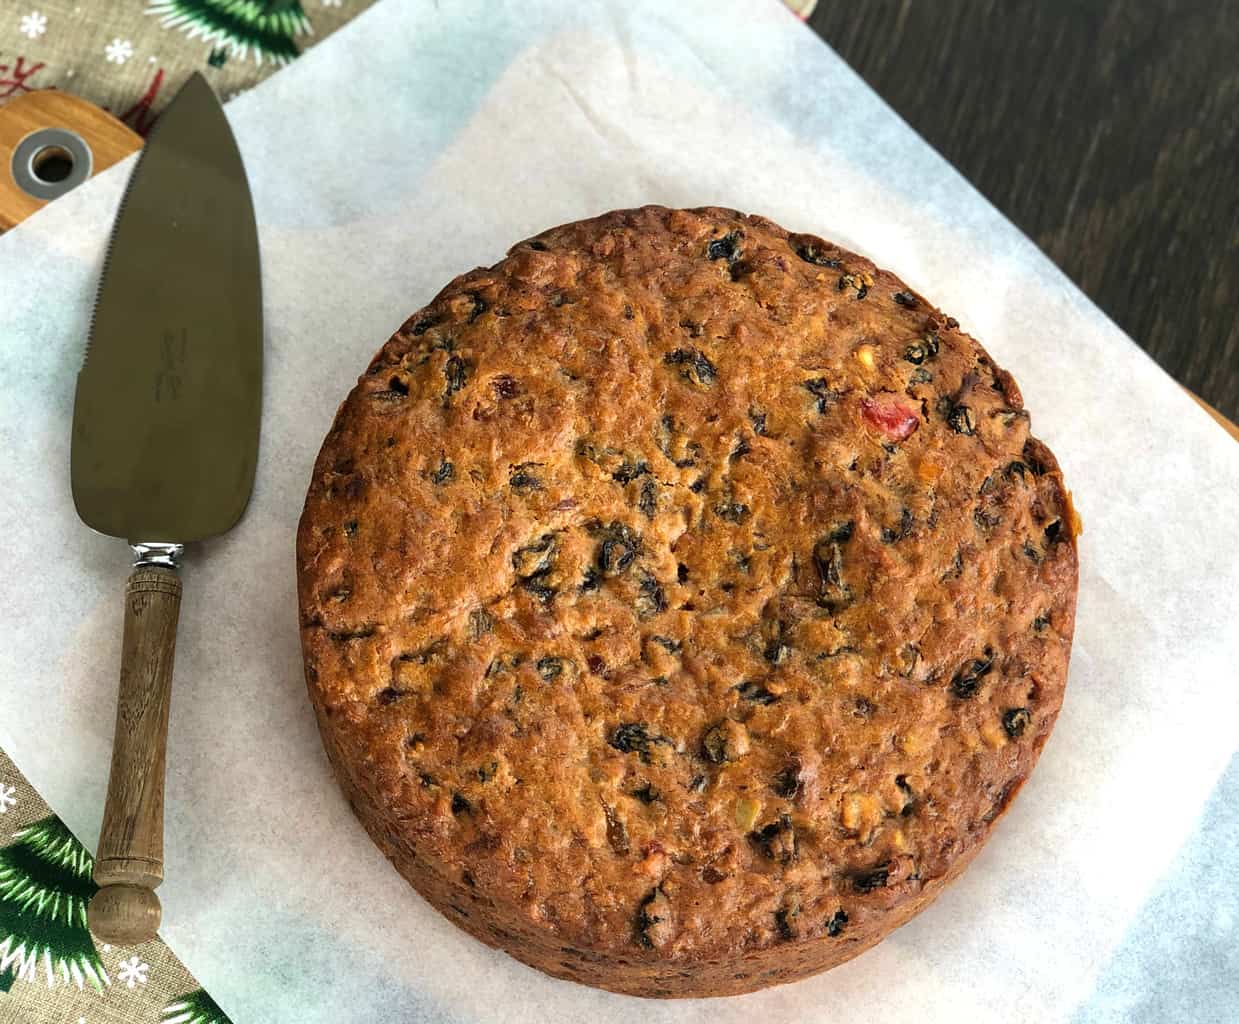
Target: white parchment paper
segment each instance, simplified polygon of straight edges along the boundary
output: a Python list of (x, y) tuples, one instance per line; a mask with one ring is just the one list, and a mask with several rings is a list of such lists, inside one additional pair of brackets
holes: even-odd
[[(238, 1024), (440, 1021), (1059, 1021), (1069, 1018), (1186, 835), (1239, 740), (1239, 449), (1134, 345), (820, 43), (772, 0), (435, 3), (390, 1), (379, 5), (228, 109), (252, 178), (263, 252), (267, 345), (262, 449), (253, 501), (240, 527), (188, 555), (169, 748), (164, 937)], [(928, 911), (862, 958), (810, 981), (728, 1001), (641, 1002), (550, 979), (476, 943), (427, 907), (385, 862), (348, 811), (330, 775), (304, 693), (296, 627), (293, 536), (312, 462), (338, 403), (389, 332), (457, 272), (498, 259), (509, 243), (552, 224), (643, 202), (730, 205), (839, 240), (893, 269), (962, 321), (1020, 381), (1036, 430), (1058, 453), (1085, 523), (1078, 630), (1066, 706), (1039, 768), (975, 865)], [(69, 500), (68, 448), (73, 389), (105, 241), (130, 161), (57, 202), (0, 240), (0, 615), (0, 743), (88, 846), (97, 840), (111, 739), (127, 547), (81, 526)]]

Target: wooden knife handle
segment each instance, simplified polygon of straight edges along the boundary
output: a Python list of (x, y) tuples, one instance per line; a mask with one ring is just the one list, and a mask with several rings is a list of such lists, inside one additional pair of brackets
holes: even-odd
[(134, 569), (126, 584), (122, 658), (112, 762), (94, 877), (100, 888), (88, 907), (89, 928), (101, 940), (118, 946), (139, 943), (155, 937), (161, 918), (160, 903), (153, 890), (163, 881), (163, 823), (165, 760), (174, 654), (182, 586), (175, 570), (140, 566)]

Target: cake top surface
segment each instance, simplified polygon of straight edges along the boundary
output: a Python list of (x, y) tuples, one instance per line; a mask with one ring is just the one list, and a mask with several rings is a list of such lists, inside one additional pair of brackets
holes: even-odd
[(1074, 618), (1077, 525), (1053, 455), (1032, 436), (1016, 383), (952, 320), (862, 256), (729, 210), (676, 211), (647, 206), (557, 228), (516, 246), (499, 265), (462, 275), (391, 337), (342, 406), (317, 462), (297, 541), (301, 620), (310, 694), (344, 771), (388, 814), (388, 827), (426, 863), (580, 947), (632, 956), (711, 957), (875, 925), (976, 849), (1031, 770), (1061, 705)]

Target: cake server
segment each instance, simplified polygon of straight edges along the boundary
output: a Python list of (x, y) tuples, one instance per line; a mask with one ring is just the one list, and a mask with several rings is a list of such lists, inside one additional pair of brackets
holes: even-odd
[(135, 555), (126, 586), (119, 694), (110, 774), (94, 876), (100, 888), (88, 908), (89, 925), (99, 939), (116, 944), (138, 943), (156, 935), (162, 911), (154, 889), (163, 879), (164, 771), (173, 660), (182, 586), (178, 571), (185, 545), (223, 533), (239, 521), (251, 494), (258, 448), (261, 398), (262, 330), (258, 242), (252, 205), (242, 160), (222, 108), (206, 81), (195, 73), (163, 112), (138, 161), (118, 211), (100, 285), (86, 355), (77, 382), (71, 445), (72, 493), (77, 512), (88, 527), (129, 541)]

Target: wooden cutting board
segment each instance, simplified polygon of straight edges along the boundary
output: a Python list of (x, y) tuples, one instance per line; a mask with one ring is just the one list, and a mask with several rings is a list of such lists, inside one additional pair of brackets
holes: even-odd
[(1239, 441), (1239, 426), (1231, 421), (1209, 404), (1196, 396), (1190, 390), (1189, 393), (1205, 411), (1235, 439)]
[[(84, 99), (56, 90), (43, 90), (20, 94), (0, 107), (0, 231), (7, 230), (80, 182), (109, 167), (141, 147), (143, 139), (114, 117)], [(32, 194), (29, 186), (42, 195)]]
[[(56, 90), (43, 90), (22, 94), (0, 107), (0, 233), (14, 226), (53, 199), (32, 195), (21, 183), (32, 175), (39, 180), (41, 171), (53, 178), (66, 172), (66, 166), (81, 151), (69, 152), (61, 135), (46, 135), (48, 144), (40, 146), (36, 132), (67, 132), (81, 140), (89, 154), (89, 168), (77, 167), (77, 178), (89, 178), (141, 148), (142, 138), (109, 114), (85, 100)], [(1239, 427), (1193, 393), (1194, 398), (1224, 430), (1239, 441)], [(58, 191), (56, 181), (43, 183), (46, 191)], [(15, 167), (15, 156), (21, 166)]]

